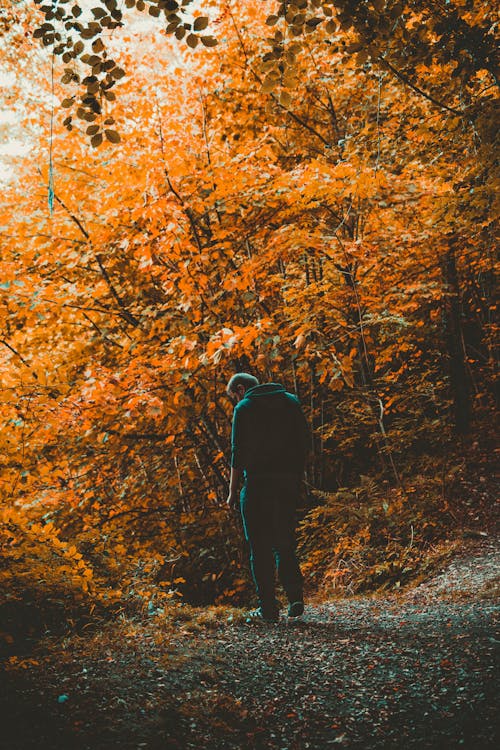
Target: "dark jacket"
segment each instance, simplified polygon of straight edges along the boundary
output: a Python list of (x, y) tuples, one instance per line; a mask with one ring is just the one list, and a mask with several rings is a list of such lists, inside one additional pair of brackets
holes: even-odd
[(232, 466), (244, 470), (249, 474), (278, 473), (302, 474), (310, 442), (310, 436), (308, 426), (297, 397), (289, 393), (279, 384), (269, 383), (249, 389), (242, 400), (235, 406), (232, 429)]

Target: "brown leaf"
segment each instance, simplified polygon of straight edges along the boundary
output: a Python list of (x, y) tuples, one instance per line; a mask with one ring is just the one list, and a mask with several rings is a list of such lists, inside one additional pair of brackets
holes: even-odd
[(193, 25), (193, 29), (196, 31), (200, 31), (205, 29), (208, 25), (209, 21), (208, 17), (201, 16), (197, 18), (196, 18)]
[(117, 131), (111, 130), (106, 129), (105, 132), (106, 138), (112, 143), (118, 143), (121, 141), (121, 137)]
[(203, 36), (201, 37), (200, 38), (202, 43), (207, 47), (213, 47), (217, 45), (218, 43), (214, 36)]

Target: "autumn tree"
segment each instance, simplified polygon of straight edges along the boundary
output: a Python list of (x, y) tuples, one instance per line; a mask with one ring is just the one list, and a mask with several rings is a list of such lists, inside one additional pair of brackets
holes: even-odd
[[(314, 431), (314, 448), (307, 474), (309, 494), (304, 522), (306, 569), (311, 576), (331, 565), (336, 554), (369, 552), (363, 571), (376, 580), (389, 552), (408, 567), (401, 549), (435, 540), (450, 521), (443, 489), (455, 433), (475, 430), (491, 411), (495, 370), (493, 314), (494, 100), (486, 13), (456, 2), (452, 8), (424, 4), (330, 3), (225, 3), (209, 11), (218, 45), (189, 42), (205, 33), (205, 15), (181, 17), (170, 45), (154, 22), (143, 32), (135, 15), (127, 26), (112, 1), (93, 20), (64, 5), (40, 8), (51, 28), (40, 24), (35, 10), (11, 18), (5, 31), (27, 54), (5, 60), (6, 70), (22, 72), (15, 99), (33, 150), (16, 165), (17, 178), (6, 183), (2, 207), (2, 509), (8, 562), (3, 575), (15, 593), (29, 577), (41, 587), (66, 581), (81, 595), (125, 602), (139, 598), (148, 606), (181, 590), (194, 602), (245, 595), (237, 526), (225, 511), (231, 405), (223, 395), (231, 373), (248, 368), (263, 380), (278, 380), (299, 394)], [(459, 56), (459, 38), (472, 45), (466, 27), (482, 34), (477, 57)], [(458, 30), (431, 25), (455, 9)], [(25, 33), (38, 24), (49, 55)], [(160, 2), (147, 4), (161, 18), (175, 10)], [(76, 116), (61, 114), (59, 104), (78, 102)], [(68, 40), (56, 39), (55, 23), (68, 24)], [(90, 43), (98, 60), (85, 57)], [(52, 562), (53, 578), (41, 572)], [(25, 561), (29, 544), (34, 569)], [(422, 38), (419, 19), (427, 20)]]

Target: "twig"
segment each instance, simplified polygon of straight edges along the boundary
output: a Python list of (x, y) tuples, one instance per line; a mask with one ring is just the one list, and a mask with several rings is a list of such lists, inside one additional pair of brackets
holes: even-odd
[(450, 107), (436, 99), (431, 95), (427, 93), (412, 83), (399, 71), (395, 68), (386, 60), (382, 57), (376, 58), (404, 83), (410, 88), (421, 96), (425, 98), (437, 106), (457, 116), (461, 117), (463, 116), (463, 112)]
[(36, 372), (34, 372), (29, 364), (17, 350), (13, 347), (6, 341), (4, 339), (0, 339), (0, 343), (2, 344), (21, 360), (22, 363), (28, 368), (35, 379), (38, 379)]

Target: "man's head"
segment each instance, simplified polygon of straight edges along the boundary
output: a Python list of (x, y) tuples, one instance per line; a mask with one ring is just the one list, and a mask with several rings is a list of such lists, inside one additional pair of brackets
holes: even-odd
[(230, 399), (235, 403), (239, 402), (244, 398), (246, 391), (260, 384), (257, 378), (247, 373), (238, 373), (233, 375), (229, 381), (226, 388), (226, 392)]

